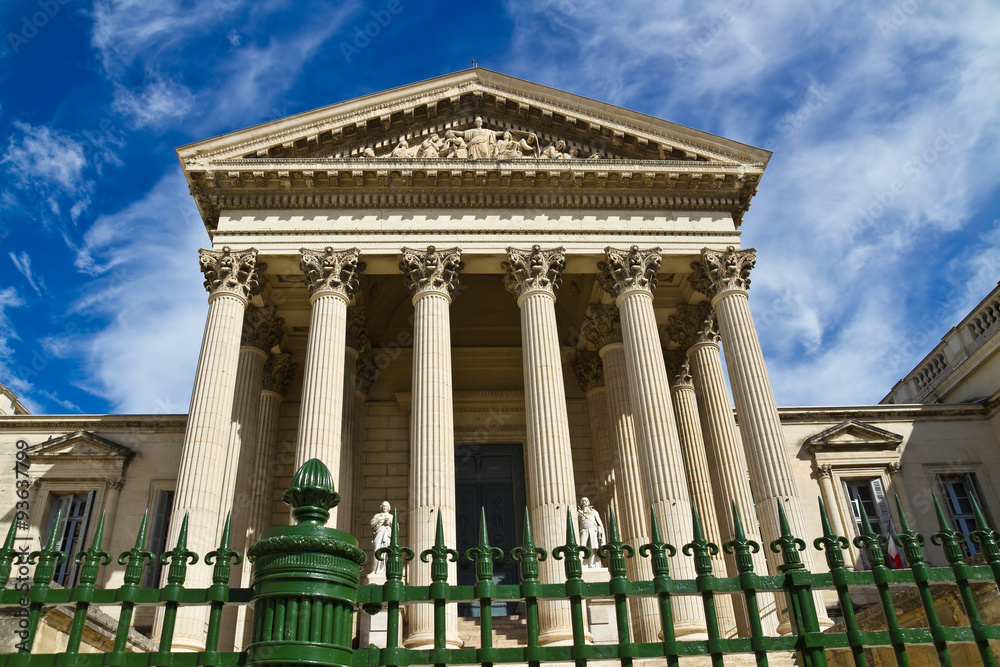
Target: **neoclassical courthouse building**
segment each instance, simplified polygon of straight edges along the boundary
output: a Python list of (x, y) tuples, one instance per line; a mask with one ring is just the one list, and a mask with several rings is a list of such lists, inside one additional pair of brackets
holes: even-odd
[[(266, 528), (290, 520), (280, 498), (298, 464), (319, 457), (331, 470), (342, 498), (329, 522), (370, 544), (369, 520), (386, 500), (398, 514), (401, 542), (418, 552), (431, 546), (439, 513), (448, 544), (471, 547), (482, 507), (495, 545), (506, 550), (519, 543), (524, 506), (530, 514), (536, 542), (548, 548), (564, 543), (566, 514), (586, 496), (606, 520), (612, 507), (626, 543), (647, 542), (652, 507), (669, 543), (690, 542), (694, 507), (715, 543), (731, 539), (735, 506), (754, 540), (768, 542), (778, 535), (776, 504), (782, 502), (795, 535), (812, 538), (821, 533), (817, 497), (823, 498), (838, 534), (853, 536), (863, 505), (880, 533), (893, 532), (900, 521), (891, 495), (898, 494), (916, 530), (935, 532), (931, 493), (938, 493), (959, 529), (970, 531), (970, 496), (1000, 519), (1000, 326), (1000, 289), (989, 294), (879, 405), (818, 408), (777, 407), (748, 302), (756, 252), (741, 246), (741, 224), (771, 155), (768, 151), (483, 69), (472, 69), (312, 111), (183, 147), (177, 151), (208, 235), (198, 259), (207, 292), (206, 324), (188, 415), (30, 415), (7, 390), (0, 398), (0, 451), (11, 462), (20, 440), (30, 452), (30, 537), (44, 536), (60, 511), (67, 517), (58, 540), (64, 551), (77, 552), (106, 511), (105, 545), (113, 552), (128, 550), (143, 512), (150, 512), (150, 547), (157, 552), (175, 541), (183, 514), (190, 514), (189, 549), (202, 554), (214, 549), (230, 507), (236, 548), (244, 549)], [(701, 605), (685, 597), (674, 611), (679, 636), (704, 634)], [(406, 618), (404, 644), (426, 646), (432, 634), (431, 617), (416, 608)], [(205, 619), (196, 615), (179, 619), (175, 647), (203, 648)], [(569, 639), (569, 615), (556, 607), (542, 616), (543, 643)], [(631, 608), (636, 635), (655, 641), (657, 610), (638, 601)], [(730, 634), (747, 633), (746, 611), (729, 599), (720, 606)], [(14, 519), (13, 481), (0, 485), (0, 529)], [(772, 597), (763, 620), (771, 632), (788, 623)], [(429, 583), (429, 566), (416, 560), (406, 574), (411, 583)], [(136, 629), (155, 638), (156, 618), (140, 609)], [(209, 566), (190, 568), (190, 586), (210, 584)], [(693, 579), (691, 559), (674, 558), (674, 576)], [(449, 644), (464, 641), (454, 609), (449, 613)], [(561, 563), (543, 563), (542, 579), (561, 580)], [(646, 559), (630, 559), (631, 575), (648, 578)], [(472, 581), (471, 566), (452, 565), (456, 581)], [(57, 583), (73, 585), (72, 562), (57, 572)], [(733, 575), (735, 564), (719, 555), (715, 572)], [(237, 617), (227, 632), (237, 647), (243, 642)], [(111, 567), (104, 583), (117, 586), (123, 571)], [(852, 567), (867, 567), (859, 551), (851, 550)], [(939, 548), (928, 545), (931, 561), (944, 564)], [(599, 638), (600, 616), (591, 615), (592, 632)], [(806, 551), (809, 568), (825, 568)]]

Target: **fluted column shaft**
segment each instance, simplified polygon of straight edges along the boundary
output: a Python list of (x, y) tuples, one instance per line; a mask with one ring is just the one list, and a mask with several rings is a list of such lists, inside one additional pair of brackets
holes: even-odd
[(338, 529), (347, 532), (352, 532), (352, 523), (355, 500), (352, 489), (355, 472), (355, 450), (354, 446), (356, 425), (355, 418), (355, 391), (358, 350), (347, 346), (344, 359), (342, 437), (340, 472), (338, 488), (341, 494), (338, 517)]
[[(694, 287), (711, 298), (711, 304), (716, 311), (740, 428), (748, 461), (752, 486), (763, 538), (766, 544), (780, 536), (777, 502), (782, 503), (792, 534), (799, 538), (807, 535), (801, 498), (796, 489), (776, 404), (767, 373), (762, 351), (748, 303), (749, 273), (755, 262), (755, 249), (740, 250), (730, 247), (724, 252), (702, 250), (702, 261), (692, 264)], [(821, 627), (830, 627), (832, 622), (826, 615), (822, 595), (817, 592), (816, 599)], [(775, 572), (781, 561), (781, 556), (766, 548), (769, 563)], [(813, 551), (807, 550), (801, 553), (803, 562), (810, 571), (814, 569)], [(778, 631), (787, 630), (784, 620)]]
[[(257, 347), (245, 345), (240, 348), (230, 437), (229, 454), (223, 480), (223, 507), (231, 506), (231, 547), (242, 554), (247, 546), (246, 537), (253, 490), (248, 482), (252, 474), (257, 436), (263, 368), (267, 353)], [(224, 611), (219, 639), (222, 650), (240, 650), (242, 643), (242, 630), (247, 611), (246, 607), (228, 606)], [(244, 574), (244, 561), (233, 565), (230, 582), (235, 586), (240, 585)], [(220, 533), (226, 516), (225, 511), (220, 515), (218, 529)]]
[[(610, 248), (606, 249), (607, 262), (600, 265), (602, 287), (614, 295), (620, 314), (627, 369), (643, 482), (646, 495), (664, 529), (665, 540), (679, 548), (689, 542), (692, 535), (692, 505), (684, 468), (683, 456), (677, 432), (653, 306), (652, 291), (661, 259), (658, 249), (642, 251), (633, 246), (627, 253)], [(677, 635), (706, 635), (704, 612), (700, 600), (690, 596), (674, 598), (674, 616)], [(679, 579), (693, 579), (696, 575), (693, 560), (676, 556), (671, 563), (671, 574)]]
[[(410, 427), (410, 459), (409, 518), (410, 542), (417, 555), (434, 546), (438, 512), (442, 518), (445, 544), (450, 547), (456, 543), (454, 422), (450, 322), (451, 295), (457, 284), (461, 266), (458, 249), (438, 252), (432, 247), (425, 252), (404, 250), (403, 270), (413, 295), (414, 314), (412, 396)], [(427, 603), (410, 606), (410, 633), (403, 642), (409, 648), (424, 648), (432, 646), (434, 641), (433, 610)], [(451, 646), (461, 646), (457, 630), (457, 607), (449, 604), (446, 619), (446, 643)], [(425, 586), (431, 583), (430, 566), (414, 560), (410, 567), (410, 584)], [(448, 562), (448, 580), (455, 583), (456, 565)], [(448, 265), (449, 261), (455, 271), (446, 278), (442, 274), (442, 265)]]
[[(327, 465), (336, 483), (341, 482), (342, 435), (347, 308), (359, 286), (359, 276), (366, 266), (357, 260), (358, 250), (338, 252), (326, 247), (322, 253), (301, 249), (301, 267), (306, 276), (311, 294), (311, 313), (302, 390), (295, 469), (313, 457)], [(339, 508), (332, 508), (326, 526), (337, 527)]]
[[(223, 488), (219, 482), (225, 471), (228, 458), (234, 396), (244, 315), (249, 298), (259, 291), (260, 283), (255, 249), (232, 252), (228, 247), (220, 251), (201, 250), (201, 267), (206, 276), (205, 284), (210, 293), (209, 304), (185, 431), (167, 545), (175, 545), (184, 515), (189, 515), (188, 549), (203, 555), (216, 548), (219, 535), (219, 517), (229, 509), (223, 506)], [(183, 607), (177, 614), (172, 649), (183, 651), (203, 651), (208, 621), (207, 607)], [(185, 584), (195, 589), (211, 585), (211, 568), (191, 567)]]
[[(616, 462), (616, 490), (621, 513), (617, 515), (623, 541), (636, 548), (650, 542), (649, 531), (648, 502), (643, 488), (630, 400), (624, 344), (618, 342), (603, 346), (599, 351), (603, 362)], [(657, 641), (661, 626), (658, 606), (655, 598), (631, 597), (630, 604), (634, 640), (638, 642)], [(626, 560), (627, 573), (631, 580), (651, 580), (654, 575), (648, 558), (632, 558)]]
[(615, 492), (616, 481), (614, 448), (610, 446), (612, 442), (610, 434), (610, 416), (606, 388), (601, 386), (592, 388), (586, 392), (590, 425), (591, 449), (595, 469), (594, 473), (597, 491), (597, 497), (594, 504), (604, 509), (607, 516), (607, 510), (613, 510), (616, 516), (620, 515)]
[[(708, 466), (711, 472), (720, 536), (723, 543), (735, 539), (733, 505), (740, 514), (746, 537), (762, 545), (762, 550), (752, 555), (756, 572), (768, 572), (755, 506), (748, 476), (746, 458), (741, 439), (734, 420), (720, 357), (720, 348), (717, 343), (706, 342), (693, 345), (688, 352), (706, 450)], [(761, 592), (758, 596), (762, 613), (761, 620), (765, 633), (773, 633), (778, 624), (772, 595)], [(744, 603), (738, 600), (734, 606), (739, 636), (750, 636), (750, 627)], [(726, 559), (729, 576), (738, 576), (734, 555), (728, 554)]]
[[(727, 568), (721, 547), (722, 543), (710, 473), (699, 416), (695, 391), (685, 363), (681, 368), (681, 376), (675, 377), (671, 387), (671, 395), (678, 427), (678, 433), (683, 450), (692, 500), (698, 511), (706, 539), (720, 547), (720, 551), (712, 556), (714, 574), (719, 577), (727, 577)], [(732, 596), (720, 594), (717, 598), (717, 611), (720, 631), (723, 636), (733, 636), (738, 632)]]

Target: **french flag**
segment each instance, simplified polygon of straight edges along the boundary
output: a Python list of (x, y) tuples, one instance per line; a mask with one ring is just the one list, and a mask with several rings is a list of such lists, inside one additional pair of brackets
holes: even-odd
[(903, 569), (903, 562), (902, 557), (897, 547), (892, 535), (890, 535), (888, 539), (888, 553), (890, 568), (893, 569)]

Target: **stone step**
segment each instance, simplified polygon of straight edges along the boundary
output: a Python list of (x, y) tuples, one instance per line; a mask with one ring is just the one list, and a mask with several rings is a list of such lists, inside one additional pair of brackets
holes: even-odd
[[(525, 618), (517, 615), (493, 617), (493, 647), (498, 648), (503, 648), (527, 645), (527, 631)], [(465, 646), (477, 648), (481, 647), (481, 623), (479, 618), (471, 617), (459, 617), (458, 622), (458, 633)]]

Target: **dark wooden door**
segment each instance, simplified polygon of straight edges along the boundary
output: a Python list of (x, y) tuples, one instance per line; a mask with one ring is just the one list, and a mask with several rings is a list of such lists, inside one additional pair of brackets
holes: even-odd
[[(520, 582), (517, 563), (509, 558), (509, 551), (520, 544), (523, 516), (525, 505), (522, 449), (520, 445), (497, 445), (477, 446), (461, 445), (456, 448), (456, 514), (458, 551), (463, 557), (466, 550), (477, 545), (481, 513), (485, 511), (487, 528), (490, 544), (503, 550), (506, 559), (494, 567), (494, 583), (515, 584)], [(458, 563), (458, 584), (463, 585), (475, 584), (475, 565), (462, 559)], [(493, 615), (508, 615), (517, 613), (518, 602), (494, 602)], [(480, 616), (479, 604), (459, 604), (459, 614), (463, 616)]]

